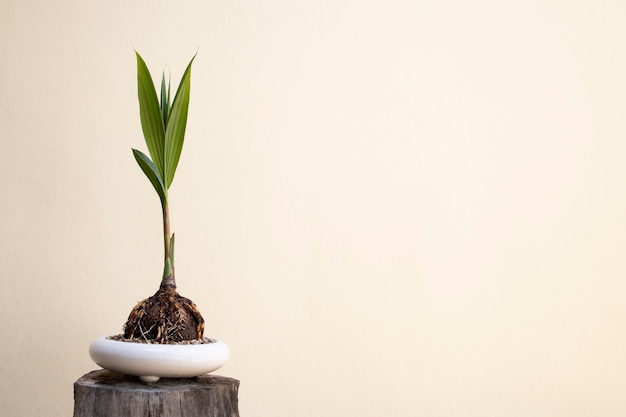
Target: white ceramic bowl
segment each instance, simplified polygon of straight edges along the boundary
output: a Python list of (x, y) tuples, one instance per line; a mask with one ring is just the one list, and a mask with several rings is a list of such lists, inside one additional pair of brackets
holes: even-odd
[(129, 375), (137, 376), (145, 383), (157, 382), (160, 378), (191, 378), (215, 371), (228, 361), (230, 354), (229, 347), (223, 342), (216, 339), (213, 343), (180, 345), (135, 343), (122, 341), (112, 340), (106, 337), (102, 337), (93, 341), (90, 346), (89, 351), (92, 360), (104, 369)]

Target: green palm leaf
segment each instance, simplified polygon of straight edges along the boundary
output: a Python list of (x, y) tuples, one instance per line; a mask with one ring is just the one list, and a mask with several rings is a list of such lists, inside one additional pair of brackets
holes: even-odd
[(163, 181), (159, 172), (155, 165), (145, 154), (138, 150), (132, 149), (133, 154), (138, 164), (144, 173), (152, 184), (158, 194), (161, 201), (162, 207), (165, 207), (167, 200), (167, 190), (164, 185)]
[(160, 100), (162, 119), (164, 123), (165, 128), (166, 128), (170, 110), (171, 107), (170, 102), (170, 85), (169, 80), (166, 86), (165, 74), (163, 74), (161, 85), (161, 96)]
[(190, 87), (191, 69), (195, 54), (188, 65), (180, 83), (169, 114), (169, 118), (165, 124), (167, 128), (165, 132), (165, 141), (164, 152), (165, 156), (164, 163), (164, 183), (167, 189), (171, 185), (179, 160), (183, 145), (186, 127), (190, 94)]
[(140, 54), (136, 53), (137, 59), (138, 89), (138, 93), (141, 123), (144, 136), (150, 155), (162, 177), (165, 172), (165, 160), (164, 156), (165, 130), (164, 124), (153, 81), (146, 65)]

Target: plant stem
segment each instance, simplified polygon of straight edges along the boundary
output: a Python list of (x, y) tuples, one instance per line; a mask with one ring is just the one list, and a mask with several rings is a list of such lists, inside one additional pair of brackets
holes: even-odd
[(167, 287), (175, 289), (176, 287), (174, 268), (174, 263), (173, 252), (174, 236), (170, 234), (169, 207), (166, 200), (163, 205), (163, 221), (164, 243), (164, 268), (163, 277), (161, 283), (161, 287)]

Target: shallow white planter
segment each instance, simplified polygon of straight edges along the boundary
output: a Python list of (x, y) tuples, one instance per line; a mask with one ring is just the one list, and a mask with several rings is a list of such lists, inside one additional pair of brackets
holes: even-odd
[(216, 339), (213, 343), (180, 345), (135, 343), (108, 339), (107, 337), (102, 337), (93, 341), (90, 346), (89, 351), (92, 360), (104, 369), (129, 375), (137, 376), (144, 382), (148, 383), (155, 382), (162, 378), (191, 378), (215, 371), (228, 361), (230, 354), (229, 347), (223, 342)]

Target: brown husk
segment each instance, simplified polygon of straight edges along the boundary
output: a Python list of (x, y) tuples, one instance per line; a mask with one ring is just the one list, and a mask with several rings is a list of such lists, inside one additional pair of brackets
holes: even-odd
[(204, 331), (204, 320), (197, 307), (192, 301), (178, 294), (175, 288), (168, 286), (161, 286), (157, 292), (152, 296), (139, 302), (132, 310), (124, 327), (124, 338), (129, 339), (148, 340), (154, 343), (177, 343), (189, 340), (202, 340)]

